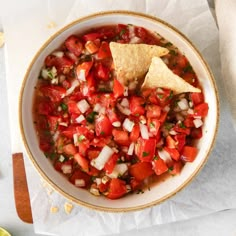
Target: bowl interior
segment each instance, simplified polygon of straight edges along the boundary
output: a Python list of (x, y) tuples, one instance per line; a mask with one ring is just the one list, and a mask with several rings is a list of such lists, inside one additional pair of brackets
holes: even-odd
[[(126, 211), (139, 209), (159, 203), (173, 195), (191, 181), (206, 161), (213, 144), (215, 138), (218, 122), (218, 102), (215, 84), (212, 76), (206, 64), (200, 55), (186, 38), (176, 30), (164, 22), (144, 15), (124, 12), (110, 12), (86, 17), (75, 22), (64, 28), (48, 40), (39, 51), (33, 60), (27, 72), (22, 89), (20, 107), (20, 119), (21, 130), (25, 146), (32, 161), (39, 172), (54, 188), (68, 198), (80, 204), (101, 210), (112, 211)], [(106, 25), (117, 24), (117, 23), (132, 24), (144, 27), (152, 31), (157, 32), (178, 47), (180, 51), (186, 55), (197, 75), (202, 86), (205, 99), (209, 106), (209, 113), (205, 120), (203, 130), (203, 136), (197, 144), (199, 151), (198, 155), (194, 162), (185, 165), (180, 175), (168, 179), (153, 186), (150, 191), (147, 191), (143, 194), (133, 194), (118, 200), (111, 200), (101, 197), (95, 197), (85, 190), (77, 188), (68, 182), (63, 176), (56, 172), (39, 148), (38, 141), (34, 126), (32, 112), (34, 89), (37, 82), (37, 78), (46, 56), (61, 45), (62, 43), (69, 35), (83, 32), (89, 28)]]

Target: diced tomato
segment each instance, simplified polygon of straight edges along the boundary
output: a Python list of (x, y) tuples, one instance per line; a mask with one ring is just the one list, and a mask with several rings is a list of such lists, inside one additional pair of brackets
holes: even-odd
[(65, 42), (65, 45), (68, 50), (77, 56), (81, 56), (79, 55), (81, 54), (83, 49), (83, 45), (81, 41), (77, 36), (73, 35), (72, 35), (68, 37)]
[(68, 145), (64, 145), (63, 148), (63, 152), (67, 154), (68, 155), (72, 155), (76, 154), (77, 150), (75, 146), (72, 144), (66, 144)]
[(180, 157), (180, 155), (179, 151), (175, 148), (164, 147), (164, 150), (168, 152), (170, 154), (171, 158), (175, 160), (176, 161), (178, 161)]
[(98, 148), (102, 148), (106, 145), (110, 143), (111, 139), (109, 135), (108, 137), (102, 137), (96, 138), (91, 141), (90, 145)]
[(111, 53), (109, 45), (106, 41), (102, 41), (99, 49), (97, 55), (97, 59), (104, 59), (110, 57), (111, 57)]
[(150, 105), (146, 106), (147, 111), (146, 114), (147, 118), (156, 118), (160, 117), (161, 111), (161, 107), (157, 105)]
[(71, 100), (67, 102), (68, 112), (71, 114), (77, 114), (78, 116), (82, 113), (81, 112), (78, 107), (77, 104), (77, 102)]
[(180, 173), (183, 166), (182, 162), (180, 161), (176, 161), (178, 162), (174, 161), (173, 164), (169, 169), (169, 173), (172, 175), (176, 175)]
[(124, 86), (116, 79), (114, 79), (113, 92), (115, 98), (117, 98), (123, 96), (124, 92)]
[(130, 110), (132, 115), (137, 116), (144, 115), (145, 111), (145, 108), (143, 107), (144, 101), (145, 100), (141, 97), (136, 96), (132, 96), (130, 99)]
[(109, 181), (107, 182), (104, 184), (105, 183), (100, 183), (98, 186), (99, 191), (102, 193), (106, 192), (108, 190), (110, 183)]
[(87, 61), (83, 62), (76, 67), (76, 74), (78, 79), (82, 81), (86, 81), (86, 77), (88, 76), (89, 72), (93, 65), (93, 61)]
[(119, 155), (115, 153), (109, 158), (109, 159), (106, 163), (104, 167), (104, 171), (105, 170), (107, 174), (111, 174), (114, 169), (115, 166), (119, 157)]
[(96, 82), (94, 77), (94, 73), (90, 71), (90, 72), (87, 77), (86, 80), (87, 80), (88, 92), (87, 94), (88, 96), (92, 94), (95, 90), (96, 86)]
[(125, 181), (119, 179), (113, 178), (115, 179), (111, 179), (110, 183), (107, 197), (110, 199), (117, 199), (121, 197), (127, 193), (126, 185)]
[(71, 82), (66, 79), (62, 81), (62, 85), (65, 89), (69, 89), (71, 86)]
[(207, 116), (208, 112), (208, 104), (206, 103), (202, 103), (198, 105), (194, 108), (194, 112), (193, 116), (198, 116), (203, 118)]
[(76, 169), (73, 173), (69, 179), (71, 183), (75, 184), (76, 179), (81, 179), (85, 181), (85, 186), (84, 186), (85, 188), (89, 186), (91, 182), (91, 180), (90, 176), (86, 173), (80, 170), (81, 169)]
[(196, 139), (200, 139), (202, 136), (202, 127), (198, 127), (200, 128), (192, 128), (191, 133), (192, 134), (190, 134), (192, 138)]
[(96, 77), (97, 78), (101, 80), (106, 81), (109, 79), (110, 75), (110, 69), (106, 66), (100, 62), (99, 61), (96, 65), (95, 75)]
[(178, 68), (172, 68), (172, 72), (175, 74), (179, 76), (181, 76), (182, 72), (182, 70), (181, 69), (177, 67)]
[(173, 97), (173, 91), (172, 91), (168, 89), (160, 89), (160, 91), (157, 91), (157, 97), (159, 105), (164, 106), (168, 104), (169, 104)]
[(113, 129), (112, 132), (113, 137), (115, 142), (118, 144), (126, 146), (129, 146), (130, 144), (129, 136), (127, 131), (120, 130), (116, 129)]
[(84, 35), (83, 38), (85, 41), (93, 41), (101, 37), (101, 34), (96, 32), (92, 33), (89, 33)]
[(112, 125), (110, 121), (106, 115), (100, 115), (95, 121), (95, 131), (97, 136), (107, 136), (111, 135), (112, 131)]
[(140, 135), (140, 128), (138, 124), (135, 124), (130, 134), (130, 141), (132, 142), (136, 142)]
[(52, 67), (54, 66), (57, 70), (57, 74), (62, 74), (60, 73), (68, 74), (73, 65), (74, 62), (72, 60), (65, 56), (61, 57), (57, 57), (53, 55), (50, 55), (46, 57), (45, 61), (45, 65), (48, 67)]
[(74, 159), (79, 165), (83, 171), (88, 172), (89, 170), (89, 163), (87, 159), (78, 153), (77, 152), (74, 156)]
[(39, 146), (42, 151), (46, 153), (50, 151), (51, 149), (50, 141), (48, 141), (41, 137), (39, 141)]
[(169, 148), (176, 148), (176, 142), (169, 134), (166, 138), (166, 146)]
[(182, 133), (188, 135), (190, 134), (190, 128), (188, 128), (182, 123), (177, 123), (173, 128), (173, 130), (179, 133)]
[(175, 141), (176, 139), (176, 144), (179, 152), (181, 152), (184, 146), (185, 146), (186, 140), (186, 135), (184, 134), (178, 134), (174, 136)]
[(189, 146), (184, 146), (182, 152), (181, 159), (187, 162), (193, 162), (195, 159), (197, 155), (198, 151), (199, 150), (195, 147)]
[(133, 177), (130, 181), (130, 184), (131, 188), (133, 191), (136, 190), (141, 186), (142, 182), (143, 181), (140, 181), (134, 178)]
[(66, 89), (60, 86), (52, 85), (48, 85), (46, 86), (42, 86), (40, 89), (40, 91), (45, 95), (43, 96), (49, 97), (52, 102), (58, 102), (60, 101), (65, 97), (66, 93)]
[(140, 137), (137, 142), (136, 146), (136, 150), (138, 158), (142, 161), (144, 162), (148, 162), (152, 161), (153, 158), (155, 154), (156, 144), (156, 139), (152, 138), (146, 139), (144, 139)]
[(58, 128), (60, 117), (54, 116), (49, 116), (47, 117), (48, 121), (49, 128), (51, 132), (56, 132), (56, 131)]
[(100, 172), (99, 170), (98, 170), (94, 167), (90, 165), (89, 166), (89, 171), (87, 173), (88, 175), (93, 176), (99, 176)]
[(112, 125), (114, 122), (120, 122), (120, 121), (117, 114), (114, 109), (108, 108), (106, 111), (106, 113)]
[(129, 30), (127, 26), (128, 25), (118, 24), (117, 28), (118, 34), (118, 36), (121, 41), (121, 42), (125, 43), (129, 42), (130, 39), (129, 34)]
[(99, 155), (101, 151), (97, 149), (92, 149), (90, 148), (87, 153), (88, 160), (89, 158), (90, 160), (94, 159)]
[(198, 93), (196, 92), (194, 93), (190, 93), (190, 96), (192, 101), (194, 105), (195, 106), (204, 102), (204, 97), (202, 93)]
[(68, 138), (71, 139), (72, 139), (74, 134), (78, 132), (77, 131), (76, 126), (70, 125), (70, 126), (66, 128), (61, 132), (62, 134), (63, 135)]
[(51, 104), (50, 101), (41, 101), (38, 105), (37, 110), (38, 114), (43, 115), (49, 115), (51, 112), (52, 114), (53, 108)]
[(139, 162), (135, 164), (134, 164), (129, 167), (129, 174), (135, 178), (136, 180), (141, 181), (142, 181), (153, 174), (154, 172), (152, 168), (152, 164), (149, 162)]
[(187, 116), (183, 123), (184, 123), (184, 125), (188, 128), (195, 127), (194, 123), (193, 122), (193, 117), (189, 116)]
[(157, 120), (161, 121), (159, 122), (163, 124), (166, 120), (167, 116), (168, 113), (166, 112), (162, 112), (160, 118)]
[(84, 140), (80, 142), (78, 142), (78, 146), (79, 152), (80, 154), (85, 156), (87, 152), (88, 148), (89, 150), (90, 144), (89, 140)]
[(188, 73), (184, 73), (182, 76), (182, 77), (185, 81), (189, 83), (195, 87), (196, 87), (196, 80), (197, 82), (196, 75), (195, 74), (191, 72), (186, 72)]
[(156, 136), (158, 134), (160, 127), (161, 124), (159, 120), (155, 118), (151, 118), (153, 119), (148, 119), (148, 124), (149, 132)]
[(167, 170), (168, 172), (168, 168), (167, 165), (164, 160), (163, 160), (160, 158), (159, 158), (153, 161), (153, 168), (155, 172), (156, 175), (160, 175), (166, 172)]
[(148, 35), (147, 30), (142, 27), (135, 27), (135, 35), (143, 40), (145, 40), (147, 36)]
[(177, 59), (176, 60), (177, 65), (181, 68), (183, 69), (184, 68), (188, 65), (188, 61), (186, 57), (183, 55), (178, 55)]

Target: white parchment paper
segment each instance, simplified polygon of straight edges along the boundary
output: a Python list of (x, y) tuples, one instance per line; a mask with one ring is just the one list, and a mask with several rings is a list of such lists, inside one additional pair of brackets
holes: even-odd
[[(236, 163), (236, 135), (232, 129), (232, 122), (220, 75), (220, 60), (217, 28), (208, 7), (206, 0), (145, 0), (86, 0), (68, 1), (68, 5), (63, 1), (50, 0), (46, 1), (35, 0), (28, 4), (26, 9), (22, 7), (20, 11), (13, 9), (14, 14), (8, 14), (2, 19), (6, 38), (6, 48), (7, 79), (12, 145), (12, 152), (18, 152), (23, 151), (17, 123), (17, 109), (19, 90), (27, 65), (36, 51), (45, 40), (65, 23), (87, 14), (103, 10), (122, 9), (143, 12), (156, 16), (175, 26), (189, 37), (201, 52), (209, 64), (214, 74), (220, 92), (221, 108), (221, 114), (220, 127), (215, 147), (205, 167), (190, 185), (171, 199), (155, 207), (132, 213), (107, 213), (99, 212), (78, 206), (73, 204), (73, 208), (70, 214), (66, 214), (64, 207), (66, 199), (45, 185), (27, 158), (25, 158), (27, 171), (27, 176), (31, 199), (35, 232), (43, 234), (54, 235), (101, 235), (118, 233), (133, 229), (137, 229), (170, 222), (183, 220), (221, 210), (236, 207), (236, 173), (235, 169)], [(53, 214), (49, 212), (52, 206), (57, 207), (59, 211)], [(22, 0), (21, 5), (26, 1)]]

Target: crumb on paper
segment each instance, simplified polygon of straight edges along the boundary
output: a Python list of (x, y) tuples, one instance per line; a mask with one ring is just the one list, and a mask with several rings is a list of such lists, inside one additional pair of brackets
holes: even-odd
[(73, 205), (70, 203), (66, 202), (64, 205), (64, 209), (67, 214), (70, 214), (73, 208)]
[(4, 44), (4, 33), (2, 32), (0, 32), (0, 49)]
[(59, 210), (59, 208), (55, 206), (53, 206), (50, 208), (50, 212), (53, 213), (57, 213)]
[(46, 26), (50, 29), (54, 28), (58, 25), (53, 21), (52, 21)]
[(48, 183), (44, 181), (42, 181), (42, 184), (43, 188), (47, 189), (46, 190), (48, 195), (51, 195), (53, 192), (54, 191)]

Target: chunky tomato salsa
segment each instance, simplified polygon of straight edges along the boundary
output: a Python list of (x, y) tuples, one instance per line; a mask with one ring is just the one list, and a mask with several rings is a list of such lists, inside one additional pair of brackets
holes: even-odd
[(202, 137), (202, 126), (208, 111), (208, 105), (204, 100), (203, 93), (183, 93), (175, 95), (171, 90), (164, 88), (153, 88), (143, 89), (131, 87), (124, 85), (117, 79), (111, 52), (109, 46), (110, 42), (158, 45), (169, 49), (169, 53), (161, 58), (168, 68), (192, 85), (200, 88), (198, 80), (187, 58), (173, 45), (158, 34), (150, 32), (144, 28), (131, 25), (120, 24), (92, 29), (82, 35), (72, 35), (67, 38), (61, 47), (46, 57), (35, 89), (35, 98), (33, 110), (36, 130), (38, 134), (40, 148), (51, 161), (56, 170), (61, 173), (73, 184), (77, 187), (86, 189), (95, 195), (102, 195), (114, 200), (132, 192), (138, 193), (147, 187), (148, 180), (157, 179), (164, 175), (175, 175), (179, 173), (186, 162), (193, 162), (198, 152), (195, 146), (196, 140)]

